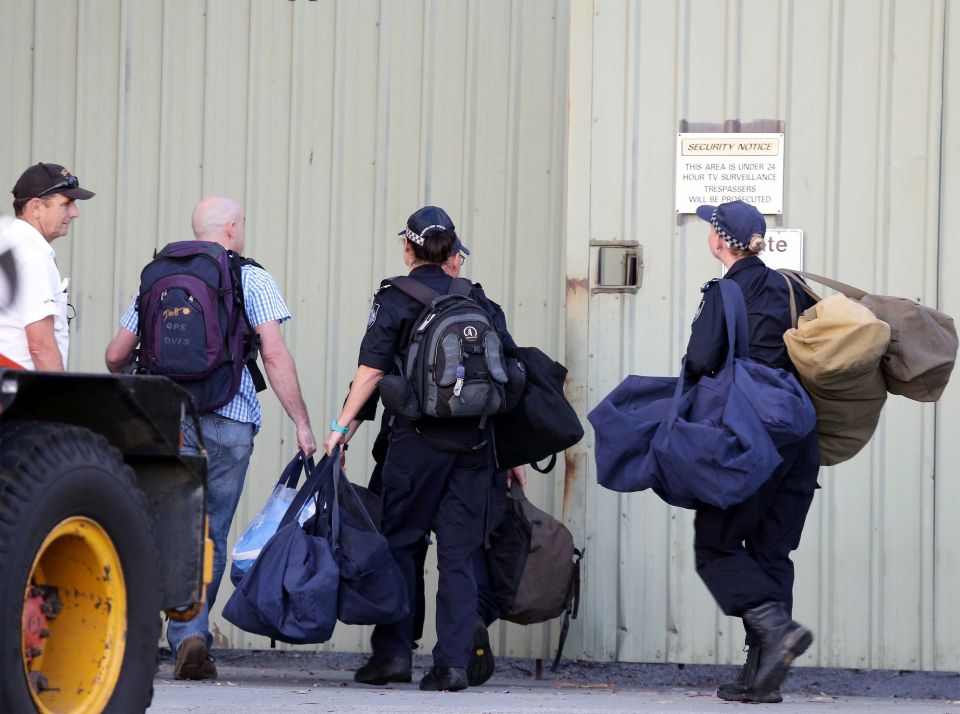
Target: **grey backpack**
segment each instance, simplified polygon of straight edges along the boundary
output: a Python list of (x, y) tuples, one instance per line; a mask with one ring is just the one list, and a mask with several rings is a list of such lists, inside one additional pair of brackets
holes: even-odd
[(506, 387), (509, 377), (500, 338), (488, 313), (469, 296), (471, 285), (466, 279), (453, 278), (449, 294), (441, 294), (412, 278), (401, 276), (388, 280), (393, 286), (426, 306), (415, 323), (409, 339), (406, 361), (401, 366), (401, 377), (386, 377), (380, 382), (381, 395), (387, 407), (404, 417), (413, 420), (422, 416), (442, 418), (485, 417), (504, 411), (507, 407)]

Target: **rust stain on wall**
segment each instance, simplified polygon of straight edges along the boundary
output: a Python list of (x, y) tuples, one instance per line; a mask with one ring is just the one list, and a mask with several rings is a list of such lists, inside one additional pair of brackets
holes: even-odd
[(579, 474), (576, 463), (577, 459), (572, 449), (568, 449), (564, 454), (565, 469), (562, 513), (566, 515), (569, 498), (573, 494)]
[(567, 277), (566, 281), (568, 294), (574, 294), (581, 290), (585, 292), (587, 290), (588, 284), (587, 278), (583, 278)]

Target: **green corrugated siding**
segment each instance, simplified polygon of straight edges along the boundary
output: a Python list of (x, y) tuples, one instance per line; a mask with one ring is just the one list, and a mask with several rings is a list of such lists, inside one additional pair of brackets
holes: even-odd
[[(285, 329), (318, 434), (338, 409), (355, 364), (371, 293), (381, 277), (402, 271), (394, 235), (414, 207), (428, 201), (448, 207), (472, 253), (465, 272), (505, 306), (515, 336), (562, 358), (570, 368), (569, 392), (585, 412), (627, 373), (669, 374), (678, 367), (701, 282), (718, 271), (704, 249), (704, 226), (673, 213), (675, 135), (680, 125), (783, 120), (787, 144), (783, 226), (805, 230), (807, 267), (875, 291), (906, 295), (960, 314), (960, 294), (950, 277), (960, 271), (957, 163), (960, 158), (956, 9), (944, 0), (166, 0), (5, 0), (1, 32), (0, 174), (8, 187), (33, 160), (65, 162), (98, 194), (57, 248), (61, 272), (72, 277), (80, 318), (73, 324), (71, 369), (102, 372), (102, 353), (154, 247), (189, 236), (189, 211), (202, 194), (232, 195), (246, 206), (248, 251), (276, 275), (295, 318)], [(799, 553), (796, 615), (815, 629), (818, 639), (802, 664), (948, 670), (960, 669), (960, 618), (951, 602), (960, 585), (958, 398), (952, 386), (937, 407), (891, 398), (874, 442), (851, 463), (825, 470)], [(641, 661), (738, 662), (740, 624), (720, 615), (694, 572), (690, 513), (667, 508), (651, 494), (619, 496), (595, 487), (589, 429), (582, 447), (568, 454), (568, 473), (532, 478), (531, 498), (567, 519), (585, 548), (583, 603), (566, 651), (570, 656)], [(265, 416), (233, 535), (252, 517), (294, 447), (293, 431), (274, 397), (266, 395)], [(644, 283), (637, 295), (590, 295), (590, 240), (639, 240), (644, 250)], [(555, 644), (558, 627), (496, 626), (494, 634), (500, 654), (546, 657)], [(366, 482), (372, 433), (360, 434), (348, 464), (355, 481)], [(326, 648), (363, 650), (369, 631), (342, 625)], [(266, 646), (215, 617), (217, 646)], [(430, 597), (426, 648), (432, 644)]]
[[(586, 366), (581, 372), (588, 410), (627, 373), (675, 374), (703, 281), (719, 272), (705, 248), (706, 229), (696, 218), (677, 218), (673, 210), (674, 140), (682, 121), (702, 127), (771, 119), (785, 122), (786, 150), (783, 226), (804, 229), (806, 268), (878, 292), (909, 296), (958, 314), (950, 247), (957, 223), (950, 184), (960, 123), (950, 102), (956, 83), (953, 35), (960, 27), (952, 4), (939, 2), (704, 0), (672, 3), (598, 0), (574, 15), (591, 27), (572, 30), (571, 67), (591, 76), (590, 85), (572, 85), (569, 156), (589, 148), (589, 174), (569, 177), (567, 223), (588, 223), (590, 235), (568, 233), (568, 278), (585, 278), (587, 239), (639, 240), (645, 252), (644, 286), (635, 296), (597, 295), (589, 299)], [(937, 407), (891, 396), (874, 440), (855, 460), (821, 472), (821, 483), (797, 557), (796, 616), (816, 630), (817, 640), (800, 664), (913, 669), (957, 669), (960, 623), (948, 603), (958, 584), (956, 507), (960, 474), (951, 450), (958, 412), (954, 385)], [(650, 494), (616, 496), (579, 483), (584, 504), (581, 522), (589, 553), (582, 649), (589, 658), (651, 661), (739, 662), (743, 631), (738, 621), (721, 616), (693, 569), (692, 514), (667, 507)]]
[[(27, 164), (40, 160), (64, 162), (98, 195), (80, 206), (81, 218), (56, 246), (62, 272), (72, 277), (79, 316), (72, 335), (70, 369), (103, 372), (103, 352), (155, 246), (190, 236), (190, 212), (201, 195), (233, 196), (245, 206), (248, 253), (267, 267), (279, 282), (295, 319), (284, 328), (319, 439), (341, 403), (353, 372), (373, 290), (382, 278), (405, 271), (395, 236), (410, 213), (426, 201), (447, 207), (472, 253), (464, 271), (502, 304), (518, 337), (558, 355), (563, 339), (562, 225), (567, 5), (563, 0), (462, 2), (350, 0), (166, 0), (154, 2), (83, 0), (4, 0), (0, 37), (0, 64), (7, 78), (0, 88), (0, 182), (9, 187)], [(265, 414), (235, 525), (234, 538), (259, 508), (295, 447), (293, 430), (272, 394), (263, 396)], [(542, 628), (509, 627), (496, 633), (504, 652), (547, 654)], [(364, 484), (371, 467), (372, 426), (357, 438), (348, 466), (354, 479)], [(217, 646), (266, 646), (268, 641), (246, 635), (216, 616)], [(328, 648), (356, 650), (367, 647), (367, 629), (341, 626)], [(532, 488), (532, 497), (550, 508), (558, 481), (545, 479)], [(220, 606), (231, 591), (225, 579)]]

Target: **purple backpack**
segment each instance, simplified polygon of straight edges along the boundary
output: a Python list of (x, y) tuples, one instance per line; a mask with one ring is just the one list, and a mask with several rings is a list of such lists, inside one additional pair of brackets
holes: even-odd
[(246, 313), (240, 273), (241, 265), (257, 263), (236, 254), (213, 242), (191, 240), (171, 243), (164, 247), (142, 271), (138, 304), (140, 344), (139, 360), (140, 372), (166, 376), (190, 391), (199, 412), (211, 411), (228, 403), (238, 392), (244, 366), (248, 367), (258, 391), (266, 387), (256, 363), (259, 341)]

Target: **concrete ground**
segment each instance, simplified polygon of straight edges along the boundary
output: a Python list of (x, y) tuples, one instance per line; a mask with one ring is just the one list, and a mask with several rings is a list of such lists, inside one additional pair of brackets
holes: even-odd
[(784, 702), (778, 705), (739, 704), (720, 701), (714, 695), (716, 683), (734, 678), (738, 668), (725, 666), (567, 663), (554, 675), (545, 661), (538, 680), (536, 661), (498, 658), (497, 671), (488, 684), (459, 693), (420, 693), (416, 683), (430, 663), (426, 656), (414, 658), (414, 683), (384, 687), (359, 686), (352, 681), (352, 671), (364, 661), (363, 655), (285, 651), (231, 651), (214, 652), (221, 677), (216, 682), (183, 682), (174, 680), (167, 655), (157, 676), (151, 714), (171, 714), (175, 712), (371, 712), (459, 712), (464, 714), (654, 712), (689, 713), (739, 710), (813, 713), (842, 711), (872, 713), (893, 712), (960, 714), (960, 674), (796, 668), (783, 686)]

